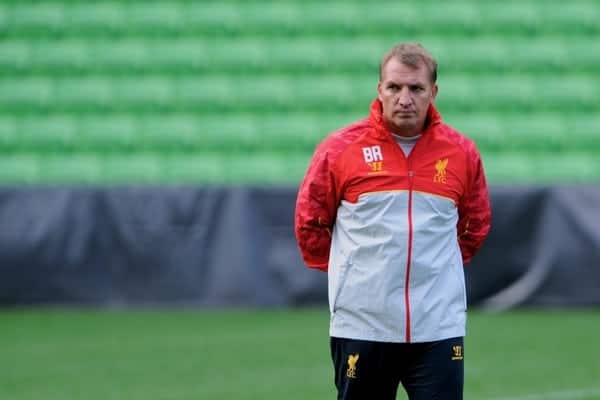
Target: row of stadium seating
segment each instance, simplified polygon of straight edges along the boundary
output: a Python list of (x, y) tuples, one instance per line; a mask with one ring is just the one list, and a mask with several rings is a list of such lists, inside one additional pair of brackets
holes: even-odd
[[(163, 75), (153, 76), (89, 76), (54, 79), (47, 77), (9, 77), (0, 79), (0, 108), (15, 112), (21, 110), (31, 111), (108, 110), (155, 111), (184, 110), (200, 112), (248, 111), (259, 112), (304, 110), (309, 111), (336, 110), (367, 111), (369, 102), (376, 96), (377, 77), (375, 72), (369, 75), (309, 75), (305, 76), (271, 75), (247, 77), (235, 77), (227, 75), (212, 75), (169, 77)], [(562, 112), (575, 111), (597, 111), (600, 104), (600, 77), (595, 75), (546, 76), (534, 77), (521, 74), (506, 74), (498, 78), (491, 76), (450, 75), (440, 78), (439, 106), (445, 112), (482, 110), (500, 112), (522, 110), (542, 110)]]
[[(293, 38), (267, 37), (263, 38), (243, 37), (233, 40), (226, 38), (208, 40), (202, 37), (163, 38), (147, 37), (104, 38), (80, 36), (66, 39), (39, 38), (33, 39), (9, 39), (0, 42), (0, 68), (4, 73), (41, 74), (48, 76), (60, 76), (87, 73), (113, 73), (118, 74), (147, 73), (181, 74), (200, 73), (242, 73), (246, 74), (275, 73), (320, 73), (371, 74), (377, 70), (380, 57), (397, 37), (389, 35), (365, 37), (350, 40), (338, 37), (303, 37)], [(465, 45), (465, 38), (444, 38), (430, 35), (422, 38), (438, 59), (444, 74), (537, 73), (595, 73), (600, 62), (600, 41), (591, 36), (569, 40), (557, 35), (529, 39), (525, 41), (509, 41), (496, 36), (473, 38)]]
[(0, 167), (0, 183), (76, 183), (179, 182), (240, 183), (299, 182), (315, 145), (329, 132), (365, 116), (375, 94), (380, 56), (392, 45), (401, 40), (418, 40), (431, 50), (440, 63), (438, 106), (445, 120), (476, 140), (484, 158), (490, 179), (495, 182), (580, 181), (600, 180), (598, 127), (600, 123), (600, 76), (596, 71), (600, 61), (600, 8), (595, 0), (552, 1), (550, 5), (546, 0), (500, 1), (461, 0), (445, 3), (431, 0), (385, 1), (373, 5), (358, 0), (323, 2), (312, 0), (147, 1), (7, 0), (0, 3)]
[(598, 32), (599, 11), (595, 0), (572, 0), (567, 8), (560, 2), (554, 2), (550, 5), (541, 0), (483, 1), (465, 0), (453, 2), (417, 1), (402, 2), (387, 0), (371, 4), (367, 2), (338, 0), (325, 2), (317, 1), (208, 1), (109, 1), (93, 2), (79, 1), (25, 2), (14, 0), (2, 3), (0, 10), (2, 18), (1, 33), (15, 35), (43, 33), (66, 34), (109, 33), (178, 34), (189, 31), (198, 34), (233, 34), (237, 35), (260, 34), (307, 34), (353, 33), (358, 35), (389, 32), (389, 27), (396, 27), (400, 34), (418, 35), (435, 33), (442, 37), (449, 34), (495, 33), (500, 34), (549, 33)]
[[(307, 155), (303, 153), (264, 152), (252, 154), (229, 154), (209, 153), (189, 154), (162, 152), (139, 152), (131, 154), (112, 154), (80, 153), (75, 155), (51, 154), (24, 153), (5, 155), (0, 159), (0, 181), (4, 184), (32, 184), (49, 183), (120, 184), (130, 183), (151, 184), (197, 184), (201, 183), (218, 184), (265, 184), (296, 183), (300, 181), (307, 165)], [(551, 157), (546, 154), (531, 154), (525, 151), (507, 153), (489, 153), (483, 157), (488, 180), (493, 183), (533, 183), (537, 184), (587, 182), (598, 179), (600, 172), (597, 153), (561, 153)]]
[[(123, 153), (139, 151), (216, 152), (222, 153), (274, 151), (311, 153), (315, 146), (325, 135), (348, 122), (361, 119), (364, 115), (326, 113), (258, 114), (238, 114), (233, 118), (215, 115), (202, 116), (192, 113), (155, 114), (134, 115), (130, 113), (81, 115), (69, 114), (15, 116), (0, 113), (0, 152), (7, 153), (23, 152), (52, 153), (60, 152), (71, 153), (95, 151), (99, 153)], [(487, 152), (503, 152), (524, 149), (531, 153), (538, 153), (566, 151), (579, 152), (600, 151), (598, 128), (600, 124), (600, 115), (573, 114), (560, 116), (553, 113), (519, 113), (498, 115), (493, 113), (465, 114), (447, 114), (444, 119), (471, 137)]]

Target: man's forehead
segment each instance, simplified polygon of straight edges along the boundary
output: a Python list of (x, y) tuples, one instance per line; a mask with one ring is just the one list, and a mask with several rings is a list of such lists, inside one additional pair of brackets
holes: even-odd
[(424, 63), (421, 63), (416, 66), (407, 65), (396, 59), (392, 58), (385, 65), (382, 71), (382, 81), (386, 82), (389, 81), (398, 81), (413, 83), (425, 83), (429, 81), (429, 71), (427, 67)]
[(382, 82), (388, 83), (405, 84), (421, 84), (426, 85), (430, 83), (429, 75), (423, 74), (416, 74), (413, 72), (406, 72), (392, 71), (384, 74), (382, 78)]

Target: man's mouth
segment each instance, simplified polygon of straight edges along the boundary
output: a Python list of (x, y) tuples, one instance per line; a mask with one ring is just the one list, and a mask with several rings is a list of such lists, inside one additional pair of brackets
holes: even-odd
[(411, 117), (415, 115), (415, 112), (411, 111), (407, 111), (403, 110), (401, 111), (395, 111), (394, 114), (401, 117)]

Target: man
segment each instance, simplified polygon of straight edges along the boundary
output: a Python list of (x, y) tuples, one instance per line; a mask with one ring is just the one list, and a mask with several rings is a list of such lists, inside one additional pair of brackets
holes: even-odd
[(317, 148), (300, 188), (296, 205), (295, 226), (298, 243), (306, 265), (328, 272), (331, 348), (338, 399), (395, 399), (399, 383), (403, 385), (411, 400), (462, 399), (464, 375), (463, 362), (463, 340), (466, 322), (466, 295), (463, 267), (479, 249), (489, 230), (491, 215), (487, 187), (480, 156), (474, 143), (443, 122), (433, 103), (437, 93), (437, 63), (420, 44), (405, 43), (393, 47), (382, 59), (376, 100), (371, 104), (369, 117), (331, 134)]

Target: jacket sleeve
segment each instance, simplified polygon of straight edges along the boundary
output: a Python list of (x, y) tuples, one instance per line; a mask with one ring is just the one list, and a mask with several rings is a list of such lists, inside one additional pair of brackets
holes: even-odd
[(469, 263), (483, 243), (490, 229), (491, 223), (491, 210), (487, 185), (481, 158), (474, 144), (471, 144), (467, 152), (467, 163), (468, 179), (467, 188), (459, 207), (458, 238), (464, 264)]
[(299, 248), (305, 263), (309, 267), (327, 271), (331, 241), (331, 236), (337, 210), (339, 199), (337, 192), (332, 157), (323, 143), (316, 150), (299, 189), (295, 212), (295, 234)]

